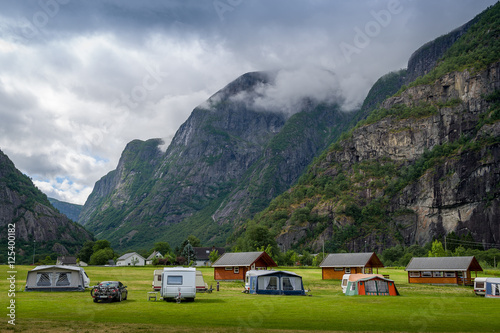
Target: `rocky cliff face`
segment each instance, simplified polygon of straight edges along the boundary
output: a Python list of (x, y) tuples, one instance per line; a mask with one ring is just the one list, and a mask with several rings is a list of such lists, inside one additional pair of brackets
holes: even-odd
[(292, 116), (275, 109), (265, 109), (257, 107), (252, 103), (264, 86), (273, 84), (274, 73), (257, 72), (245, 74), (214, 95), (205, 103), (194, 110), (186, 122), (180, 127), (165, 153), (159, 150), (160, 140), (135, 141), (126, 146), (116, 170), (104, 177), (97, 183), (80, 216), (80, 221), (96, 233), (96, 237), (109, 239), (117, 249), (125, 249), (151, 245), (157, 240), (166, 240), (175, 246), (191, 233), (203, 240), (222, 244), (238, 222), (250, 217), (253, 212), (262, 208), (275, 196), (294, 182), (313, 158), (315, 153), (327, 147), (347, 124), (348, 115), (342, 113), (336, 105), (320, 105), (316, 102), (304, 100), (303, 111)]
[[(330, 250), (363, 251), (366, 245), (370, 250), (381, 250), (399, 243), (409, 245), (417, 243), (423, 244), (452, 231), (459, 235), (471, 234), (475, 240), (485, 244), (498, 243), (500, 239), (500, 125), (499, 121), (486, 121), (492, 114), (492, 100), (485, 97), (497, 94), (500, 88), (500, 63), (495, 63), (483, 71), (472, 73), (468, 70), (449, 73), (431, 85), (415, 86), (394, 97), (388, 99), (381, 105), (385, 109), (415, 109), (423, 105), (429, 108), (426, 114), (415, 114), (404, 117), (396, 114), (356, 128), (350, 137), (331, 147), (329, 152), (312, 168), (306, 180), (286, 193), (285, 199), (279, 198), (271, 205), (275, 207), (265, 212), (256, 222), (267, 224), (273, 229), (273, 216), (279, 213), (287, 218), (285, 225), (278, 230), (277, 243), (285, 250), (301, 244), (319, 251), (324, 240)], [(296, 218), (302, 208), (308, 217), (302, 221)]]
[(17, 170), (7, 156), (0, 151), (0, 240), (3, 244), (7, 235), (6, 229), (8, 225), (14, 223), (16, 227), (16, 240), (17, 248), (21, 251), (24, 245), (29, 243), (31, 247), (34, 240), (39, 248), (46, 252), (55, 252), (62, 255), (75, 254), (78, 248), (87, 240), (91, 240), (92, 236), (83, 228), (55, 210), (44, 195), (33, 185), (30, 179)]
[(422, 46), (412, 54), (408, 62), (406, 80), (406, 84), (413, 82), (418, 77), (423, 76), (428, 73), (434, 68), (435, 68), (439, 60), (444, 56), (446, 52), (460, 37), (466, 33), (471, 26), (478, 21), (479, 17), (477, 17), (447, 34), (427, 43)]

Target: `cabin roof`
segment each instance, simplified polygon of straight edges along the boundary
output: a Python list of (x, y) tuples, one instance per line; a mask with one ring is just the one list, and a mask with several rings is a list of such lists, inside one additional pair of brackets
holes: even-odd
[(261, 259), (265, 262), (268, 267), (276, 267), (277, 265), (271, 257), (265, 252), (238, 252), (236, 253), (225, 253), (211, 266), (214, 267), (241, 266), (247, 267), (253, 265), (257, 260)]
[(384, 267), (383, 264), (373, 251), (368, 253), (339, 253), (329, 254), (323, 261), (320, 265), (320, 267)]
[(482, 271), (482, 269), (478, 262), (474, 256), (467, 256), (463, 257), (416, 257), (412, 258), (410, 262), (407, 266), (405, 270), (408, 271), (477, 271)]
[(221, 255), (225, 253), (225, 249), (222, 247), (193, 247), (196, 257), (197, 260), (209, 260), (209, 254), (214, 250), (218, 251), (218, 254)]
[(127, 259), (133, 255), (135, 255), (144, 260), (145, 260), (144, 257), (143, 257), (139, 254), (135, 252), (130, 252), (132, 253), (127, 253), (123, 255), (118, 258), (117, 257), (117, 261), (125, 260)]

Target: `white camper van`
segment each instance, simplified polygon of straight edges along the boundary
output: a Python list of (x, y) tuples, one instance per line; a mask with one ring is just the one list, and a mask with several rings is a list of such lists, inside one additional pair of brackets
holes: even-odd
[(196, 294), (196, 268), (173, 267), (175, 268), (164, 268), (161, 279), (161, 295), (165, 301), (182, 300), (194, 301)]

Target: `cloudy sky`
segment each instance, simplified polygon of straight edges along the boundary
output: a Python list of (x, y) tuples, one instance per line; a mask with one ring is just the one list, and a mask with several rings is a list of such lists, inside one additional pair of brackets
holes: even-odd
[[(284, 69), (286, 74), (281, 77), (284, 86), (274, 89), (273, 96), (286, 97), (301, 91), (326, 96), (330, 90), (340, 92), (345, 98), (344, 109), (352, 109), (363, 100), (371, 85), (383, 74), (405, 67), (412, 52), (423, 44), (463, 24), (492, 4), (496, 0), (272, 0), (159, 0), (143, 1), (121, 0), (36, 0), (16, 1), (0, 0), (0, 149), (49, 196), (69, 202), (83, 204), (97, 180), (115, 167), (126, 143), (134, 139), (164, 138), (167, 143), (194, 108), (235, 78), (248, 71)], [(323, 73), (336, 73), (329, 77)]]

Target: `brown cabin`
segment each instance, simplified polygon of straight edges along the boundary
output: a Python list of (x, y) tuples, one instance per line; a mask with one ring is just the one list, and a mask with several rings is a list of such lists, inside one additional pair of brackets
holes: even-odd
[(477, 272), (483, 270), (474, 256), (469, 256), (465, 257), (416, 257), (412, 259), (405, 269), (408, 273), (408, 283), (443, 284), (473, 285), (472, 271), (473, 273), (474, 271), (477, 278)]
[(370, 274), (374, 273), (374, 267), (376, 271), (378, 275), (378, 268), (384, 268), (383, 264), (374, 252), (368, 253), (339, 253), (329, 254), (320, 265), (322, 269), (322, 279), (337, 279), (341, 280), (344, 274)]
[(277, 265), (271, 257), (265, 252), (240, 252), (236, 253), (225, 253), (211, 266), (214, 267), (214, 280), (244, 280), (246, 272), (249, 270), (267, 269), (269, 267), (276, 267)]

